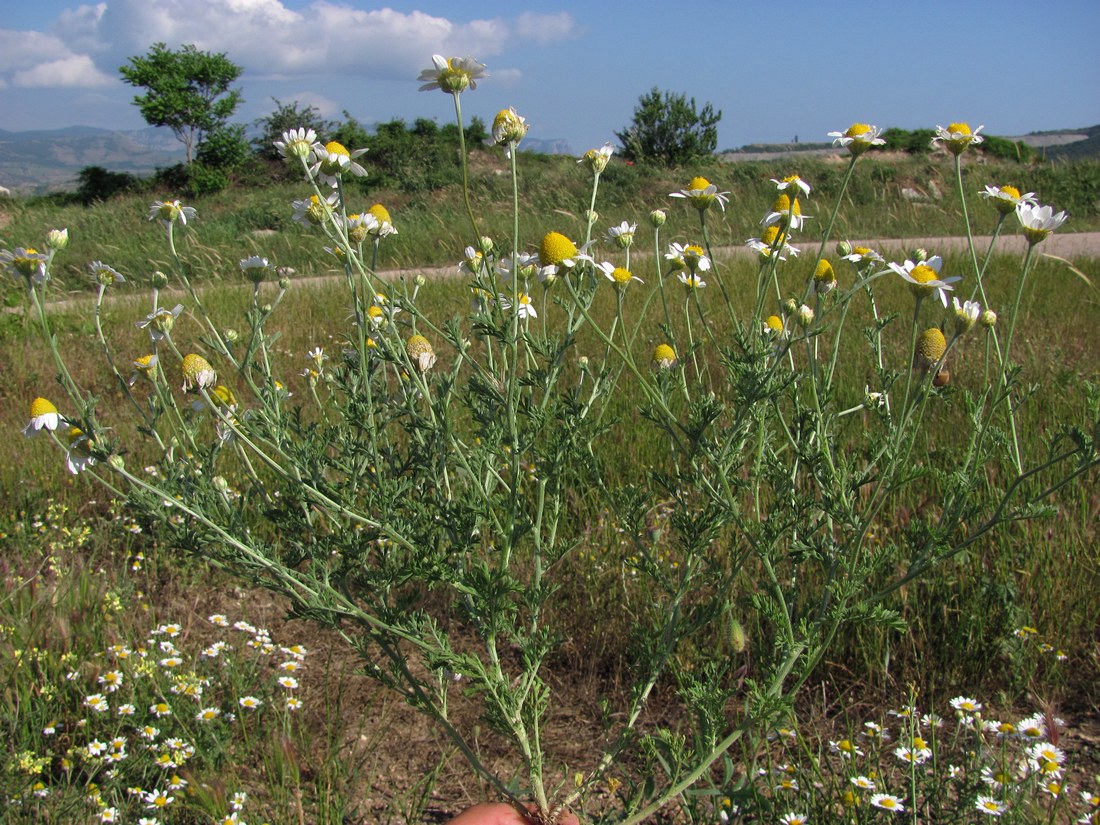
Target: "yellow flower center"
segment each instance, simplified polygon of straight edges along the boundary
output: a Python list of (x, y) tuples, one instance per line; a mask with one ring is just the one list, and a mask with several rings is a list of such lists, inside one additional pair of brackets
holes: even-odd
[(378, 202), (369, 208), (368, 212), (376, 218), (381, 223), (392, 223), (390, 214), (386, 208)]
[(689, 245), (684, 248), (684, 257), (697, 259), (703, 257), (704, 251), (700, 245)]
[(971, 135), (971, 129), (967, 123), (953, 123), (948, 126), (947, 131), (950, 133), (965, 136)]
[(633, 276), (630, 271), (622, 267), (617, 267), (612, 271), (611, 276), (616, 285), (623, 286), (629, 283)]
[(763, 233), (762, 238), (763, 243), (770, 247), (777, 245), (782, 246), (785, 242), (785, 235), (781, 232), (779, 228), (773, 225), (766, 228)]
[(871, 249), (866, 247), (856, 247), (855, 247), (852, 252), (862, 257), (866, 257), (871, 253)]
[(410, 337), (406, 343), (406, 350), (409, 357), (415, 360), (424, 354), (432, 353), (432, 348), (429, 341), (423, 336), (419, 335), (415, 335)]
[(213, 400), (220, 405), (227, 407), (235, 407), (237, 404), (237, 400), (231, 390), (223, 385), (218, 385), (213, 390), (211, 394)]
[(701, 176), (697, 176), (690, 181), (687, 187), (687, 191), (693, 191), (704, 190), (710, 186), (711, 184), (709, 180)]
[(574, 243), (561, 233), (555, 232), (549, 232), (543, 237), (539, 250), (539, 259), (544, 266), (557, 265), (577, 254), (578, 250)]
[(775, 333), (783, 333), (783, 323), (781, 318), (776, 315), (772, 315), (767, 318), (765, 323), (768, 329)]
[(37, 397), (31, 402), (30, 413), (32, 418), (36, 418), (43, 415), (51, 414), (55, 414), (59, 411), (54, 404), (45, 398)]
[(918, 354), (929, 364), (934, 363), (942, 357), (946, 349), (946, 340), (942, 331), (934, 327), (926, 330), (919, 336), (917, 347)]
[(1000, 187), (1000, 192), (1014, 199), (1019, 199), (1021, 195), (1020, 191), (1012, 186), (1007, 185)]
[(85, 434), (79, 427), (74, 426), (70, 428), (68, 435), (68, 443), (71, 445), (83, 438)]
[(918, 736), (913, 738), (913, 747), (916, 749), (923, 749), (927, 747), (926, 742), (920, 737)]
[(340, 143), (336, 141), (331, 141), (324, 146), (327, 153), (350, 158), (350, 152)]
[(838, 749), (844, 752), (849, 753), (853, 752), (855, 749), (853, 745), (850, 740), (845, 739), (838, 742)]
[(378, 305), (372, 305), (368, 307), (367, 314), (371, 319), (381, 319), (383, 316), (383, 311)]
[(670, 364), (676, 360), (676, 354), (673, 348), (669, 344), (665, 343), (657, 346), (654, 351), (653, 360), (663, 366), (667, 363)]
[(328, 211), (328, 207), (326, 203), (322, 202), (317, 195), (312, 195), (306, 210), (306, 215), (311, 224), (318, 225), (323, 222)]
[(845, 135), (846, 137), (857, 138), (864, 136), (871, 131), (870, 125), (861, 123), (854, 123), (846, 130)]
[(926, 284), (937, 279), (937, 272), (927, 265), (917, 265), (910, 273), (911, 278), (920, 284)]
[(801, 216), (801, 209), (799, 201), (796, 198), (793, 203), (793, 210), (790, 197), (786, 194), (782, 193), (777, 198), (773, 206), (773, 211), (781, 214)]
[(195, 381), (199, 376), (205, 372), (213, 373), (213, 369), (207, 360), (199, 355), (192, 353), (184, 357), (182, 363), (182, 372), (185, 378), (191, 381)]
[(828, 260), (823, 259), (816, 265), (814, 276), (815, 281), (828, 283), (836, 280), (834, 270), (831, 264)]

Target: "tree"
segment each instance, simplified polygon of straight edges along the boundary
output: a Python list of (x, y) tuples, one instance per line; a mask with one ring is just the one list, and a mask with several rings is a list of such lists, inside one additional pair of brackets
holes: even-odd
[(258, 119), (255, 123), (261, 130), (261, 135), (252, 141), (258, 155), (269, 160), (280, 160), (280, 155), (274, 144), (287, 131), (298, 128), (313, 129), (318, 136), (322, 138), (336, 129), (338, 124), (322, 118), (320, 111), (313, 105), (303, 106), (297, 100), (286, 104), (273, 97), (276, 109), (267, 116)]
[(721, 118), (721, 111), (717, 111), (708, 103), (698, 112), (694, 97), (689, 100), (682, 93), (662, 92), (655, 86), (649, 93), (641, 96), (635, 109), (631, 125), (625, 131), (615, 133), (623, 147), (623, 155), (627, 160), (656, 162), (669, 166), (683, 165), (698, 157), (713, 154), (717, 146), (717, 125)]
[(224, 125), (242, 101), (240, 91), (229, 88), (242, 72), (242, 68), (228, 59), (225, 54), (200, 51), (193, 45), (186, 45), (177, 51), (170, 49), (163, 43), (156, 43), (146, 55), (132, 57), (119, 70), (125, 82), (148, 91), (133, 98), (146, 121), (153, 126), (168, 126), (185, 146), (187, 166), (191, 165), (196, 147), (207, 133)]

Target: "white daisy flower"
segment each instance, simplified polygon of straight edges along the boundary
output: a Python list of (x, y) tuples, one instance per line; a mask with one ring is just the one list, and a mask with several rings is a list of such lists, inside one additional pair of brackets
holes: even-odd
[(975, 802), (975, 808), (984, 814), (992, 816), (999, 817), (1007, 810), (1007, 806), (993, 797), (980, 795)]
[(978, 127), (972, 131), (966, 122), (951, 123), (947, 128), (936, 125), (936, 135), (931, 142), (932, 147), (936, 148), (938, 144), (942, 143), (944, 147), (954, 155), (959, 155), (972, 145), (977, 145), (983, 142), (984, 138), (979, 134), (983, 126)]
[(196, 217), (196, 210), (192, 207), (183, 205), (179, 199), (169, 201), (156, 201), (151, 207), (148, 216), (149, 220), (159, 219), (168, 228), (174, 223), (178, 222), (182, 225), (186, 225), (187, 221)]
[(344, 173), (349, 173), (361, 177), (366, 175), (366, 170), (354, 160), (369, 151), (365, 148), (350, 151), (340, 143), (336, 141), (331, 141), (323, 146), (318, 145), (314, 147), (314, 162), (310, 169), (310, 173), (318, 178), (322, 182), (335, 187)]
[(141, 329), (148, 329), (152, 342), (158, 342), (164, 339), (171, 331), (176, 320), (182, 312), (184, 308), (182, 304), (177, 304), (173, 309), (159, 308), (147, 315), (143, 321), (136, 322), (136, 326)]
[(1054, 214), (1052, 206), (1042, 206), (1036, 203), (1020, 203), (1015, 210), (1018, 218), (1030, 245), (1034, 245), (1040, 242), (1065, 223), (1068, 217), (1064, 210)]
[(676, 192), (670, 193), (670, 197), (685, 199), (697, 209), (704, 210), (710, 207), (716, 201), (723, 211), (728, 200), (729, 192), (718, 192), (717, 186), (702, 176), (697, 176), (688, 183), (685, 189)]
[(306, 159), (313, 154), (318, 143), (317, 135), (312, 128), (299, 128), (289, 130), (283, 133), (281, 140), (275, 141), (274, 145), (282, 157), (288, 159)]
[(0, 250), (0, 265), (3, 269), (14, 277), (22, 280), (29, 284), (41, 285), (49, 278), (46, 267), (49, 257), (33, 248), (18, 247), (14, 251)]
[(30, 419), (27, 425), (23, 430), (24, 435), (28, 437), (34, 436), (42, 430), (54, 431), (62, 421), (62, 417), (54, 404), (45, 398), (39, 397), (33, 400), (30, 406)]
[[(517, 312), (520, 319), (537, 318), (537, 313), (531, 301), (530, 295), (526, 293), (520, 292), (518, 296), (518, 305)], [(511, 300), (509, 296), (502, 293), (498, 295), (498, 302), (502, 310), (506, 311), (511, 308)]]
[(614, 285), (618, 289), (624, 289), (628, 286), (630, 282), (635, 281), (642, 283), (642, 279), (634, 275), (628, 270), (622, 267), (617, 267), (608, 262), (602, 262), (596, 266)]
[(637, 225), (636, 223), (629, 223), (624, 220), (620, 225), (609, 228), (607, 235), (607, 240), (612, 243), (623, 249), (628, 248), (632, 244)]
[[(770, 179), (781, 193), (789, 189), (793, 190), (797, 189), (801, 191), (803, 195), (809, 197), (811, 190), (811, 186), (798, 175), (797, 174), (778, 179)], [(796, 191), (793, 196), (798, 196)]]
[(986, 185), (983, 190), (978, 193), (981, 197), (986, 198), (1002, 216), (1015, 210), (1017, 206), (1027, 203), (1035, 204), (1035, 192), (1023, 194), (1015, 187), (1007, 185), (1001, 187)]
[(470, 56), (445, 58), (437, 54), (432, 56), (433, 66), (423, 70), (417, 79), (423, 83), (418, 90), (423, 91), (438, 89), (449, 94), (459, 94), (468, 88), (474, 91), (478, 80), (488, 76), (485, 71), (486, 67)]
[(905, 807), (902, 800), (898, 797), (890, 794), (878, 793), (872, 796), (870, 800), (871, 805), (878, 808), (897, 813), (905, 812)]
[(889, 268), (900, 276), (910, 284), (910, 288), (916, 297), (923, 298), (936, 293), (946, 309), (948, 303), (947, 292), (955, 289), (951, 284), (960, 281), (961, 277), (957, 276), (941, 279), (939, 276), (943, 261), (940, 256), (934, 256), (926, 260), (918, 262), (907, 260), (902, 264), (890, 263)]
[(833, 145), (846, 148), (854, 156), (859, 156), (872, 147), (885, 145), (885, 140), (881, 137), (882, 131), (876, 126), (854, 122), (845, 132), (829, 132), (828, 136), (834, 138)]

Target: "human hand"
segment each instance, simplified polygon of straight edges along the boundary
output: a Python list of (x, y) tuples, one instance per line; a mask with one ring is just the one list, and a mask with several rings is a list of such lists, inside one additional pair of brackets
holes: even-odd
[[(533, 825), (530, 817), (523, 814), (513, 806), (506, 803), (482, 803), (472, 807), (450, 821), (449, 825)], [(579, 825), (579, 820), (575, 814), (566, 812), (558, 820), (557, 825)], [(534, 811), (536, 807), (532, 804), (527, 806), (530, 811)]]

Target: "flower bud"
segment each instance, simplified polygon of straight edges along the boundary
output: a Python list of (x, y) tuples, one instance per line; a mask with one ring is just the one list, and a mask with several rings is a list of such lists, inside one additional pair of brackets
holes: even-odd
[(743, 627), (738, 619), (731, 616), (730, 620), (729, 635), (730, 644), (735, 653), (739, 654), (744, 652), (747, 646), (747, 636)]
[(804, 304), (799, 306), (795, 314), (800, 325), (804, 327), (809, 327), (813, 323), (815, 316), (814, 310), (806, 305)]
[(492, 253), (495, 247), (494, 243), (491, 237), (487, 236), (481, 236), (479, 240), (479, 247), (483, 255), (488, 255)]
[(230, 344), (234, 344), (238, 342), (240, 337), (239, 332), (232, 328), (228, 328), (221, 334), (226, 343)]
[(284, 291), (288, 289), (290, 284), (290, 280), (286, 277), (279, 277), (278, 282), (279, 288)]
[(164, 289), (168, 284), (168, 276), (158, 270), (152, 273), (151, 278), (151, 284), (154, 289)]
[(214, 487), (218, 492), (223, 494), (227, 492), (229, 485), (226, 479), (222, 475), (217, 475), (212, 478), (212, 483)]
[(596, 224), (600, 219), (599, 213), (594, 210), (588, 209), (590, 210), (586, 210), (585, 215), (586, 220), (591, 224)]
[(799, 306), (797, 302), (792, 298), (788, 298), (784, 303), (785, 314), (789, 316), (794, 315), (798, 312)]
[(54, 250), (61, 250), (68, 246), (69, 238), (67, 227), (62, 229), (52, 229), (47, 233), (46, 244), (47, 248)]
[(122, 456), (117, 454), (112, 454), (107, 461), (108, 465), (117, 471), (122, 471), (125, 466), (125, 462)]
[(839, 257), (845, 257), (852, 254), (853, 250), (853, 245), (847, 240), (839, 242), (836, 246), (836, 252)]
[(269, 303), (264, 303), (266, 304), (261, 305), (260, 309), (263, 314), (266, 315), (270, 314), (273, 310), (273, 306)]
[(917, 247), (910, 251), (910, 259), (919, 263), (928, 260), (928, 253), (926, 249)]
[(651, 225), (655, 228), (659, 228), (665, 224), (667, 220), (667, 215), (665, 211), (657, 208), (650, 213), (649, 218)]
[(418, 273), (414, 278), (414, 285), (418, 288), (423, 287), (426, 283), (426, 279), (424, 275)]
[(979, 317), (979, 322), (984, 328), (991, 329), (997, 324), (997, 315), (992, 309), (987, 309), (982, 311)]
[(587, 371), (589, 367), (589, 360), (587, 356), (580, 356), (578, 359), (578, 367), (581, 372)]

